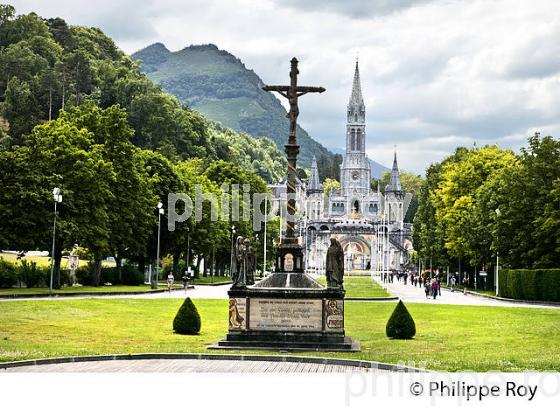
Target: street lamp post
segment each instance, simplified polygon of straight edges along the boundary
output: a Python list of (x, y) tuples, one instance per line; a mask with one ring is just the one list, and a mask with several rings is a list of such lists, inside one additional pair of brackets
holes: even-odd
[(152, 283), (152, 289), (157, 289), (157, 282), (159, 278), (160, 253), (160, 244), (161, 222), (161, 217), (164, 213), (163, 205), (160, 201), (157, 206), (158, 210), (158, 229), (157, 244), (156, 261), (155, 278), (153, 282)]
[(235, 227), (233, 224), (231, 227), (231, 244), (230, 261), (230, 265), (229, 269), (230, 277), (234, 278), (233, 277), (233, 273), (232, 271), (233, 267), (234, 247), (234, 241)]
[(258, 251), (259, 245), (258, 247), (259, 236), (257, 233), (255, 236), (255, 241), (256, 245), (254, 249), (255, 249), (254, 254), (255, 252), (255, 265), (254, 274), (255, 276), (258, 268)]
[(55, 244), (56, 232), (57, 210), (57, 204), (62, 202), (62, 197), (60, 188), (56, 187), (52, 190), (54, 201), (54, 214), (53, 231), (53, 235), (51, 255), (51, 269), (49, 287), (49, 294), (52, 295), (53, 285), (54, 270), (55, 260)]
[(268, 211), (267, 206), (269, 201), (265, 199), (265, 208), (264, 231), (263, 252), (263, 277), (266, 276), (267, 253), (267, 227)]
[[(496, 296), (499, 296), (499, 258), (498, 241), (499, 237), (497, 232), (496, 237), (496, 265), (495, 272)], [(496, 208), (495, 212), (498, 219), (500, 212), (499, 208)]]
[(187, 228), (187, 251), (186, 264), (186, 268), (188, 274), (190, 271), (190, 230), (191, 229)]

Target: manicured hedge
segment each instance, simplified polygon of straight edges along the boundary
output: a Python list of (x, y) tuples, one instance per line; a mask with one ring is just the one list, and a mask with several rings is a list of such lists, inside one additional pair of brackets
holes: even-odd
[(505, 269), (499, 272), (499, 296), (507, 298), (523, 300), (548, 301), (560, 302), (560, 269), (519, 269), (515, 270)]
[(414, 337), (416, 333), (416, 328), (415, 323), (412, 317), (402, 301), (400, 299), (386, 325), (386, 334), (389, 338), (398, 339), (410, 339)]
[[(49, 285), (50, 273), (51, 268), (48, 266), (39, 266), (34, 262), (29, 262), (24, 260), (17, 264), (0, 258), (0, 288), (10, 288), (21, 283), (29, 288), (36, 287), (44, 287)], [(115, 267), (103, 267), (101, 274), (101, 284), (107, 283), (129, 285), (133, 286), (144, 284), (144, 275), (132, 265), (126, 265), (121, 267), (121, 280), (119, 280), (118, 273)], [(87, 286), (94, 285), (92, 265), (85, 264), (77, 269), (76, 274), (78, 283)], [(61, 283), (67, 286), (70, 282), (67, 269), (61, 269)]]
[(17, 283), (18, 279), (18, 273), (15, 264), (12, 263), (0, 258), (0, 288), (8, 288), (13, 286)]
[(201, 319), (196, 307), (190, 298), (186, 298), (184, 302), (178, 311), (174, 319), (173, 324), (173, 328), (175, 332), (179, 334), (190, 335), (195, 335), (199, 333), (201, 328)]

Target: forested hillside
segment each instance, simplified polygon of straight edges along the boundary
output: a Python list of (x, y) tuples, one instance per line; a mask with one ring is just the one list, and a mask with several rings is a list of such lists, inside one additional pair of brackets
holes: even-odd
[[(53, 218), (57, 217), (54, 254), (55, 288), (69, 282), (60, 271), (62, 254), (78, 244), (91, 262), (92, 284), (99, 285), (101, 278), (101, 261), (111, 255), (117, 261), (118, 281), (126, 281), (121, 275), (121, 263), (136, 264), (140, 271), (156, 261), (156, 245), (163, 255), (171, 255), (175, 274), (186, 261), (200, 265), (202, 260), (223, 272), (229, 262), (231, 239), (231, 221), (216, 219), (206, 204), (197, 216), (168, 230), (168, 216), (173, 210), (168, 194), (185, 193), (194, 199), (197, 188), (220, 197), (220, 213), (232, 205), (233, 195), (221, 189), (224, 183), (250, 186), (250, 194), (266, 192), (266, 181), (276, 181), (285, 173), (286, 163), (283, 153), (267, 138), (256, 139), (208, 121), (199, 113), (188, 108), (149, 80), (134, 61), (126, 55), (100, 29), (70, 25), (60, 18), (43, 18), (35, 14), (18, 15), (12, 6), (0, 4), (0, 168), (0, 248), (21, 251), (51, 249), (53, 238)], [(234, 221), (237, 234), (257, 241), (250, 220)], [(268, 226), (267, 246), (272, 249), (278, 225), (273, 219)], [(54, 213), (54, 187), (61, 189), (62, 200)], [(157, 240), (159, 207), (163, 212), (161, 220), (161, 241)], [(251, 203), (241, 205), (243, 213), (253, 214)], [(181, 214), (187, 207), (179, 200), (176, 213)], [(263, 248), (262, 234), (255, 247)]]
[[(235, 130), (249, 133), (256, 137), (269, 136), (282, 151), (287, 138), (288, 122), (285, 109), (273, 95), (262, 90), (263, 82), (255, 72), (246, 68), (240, 60), (226, 51), (220, 50), (213, 44), (206, 45), (190, 46), (176, 52), (170, 52), (162, 43), (156, 43), (133, 54), (132, 57), (142, 61), (141, 66), (150, 78), (181, 101), (207, 117)], [(339, 177), (331, 173), (331, 169), (337, 170), (334, 162), (339, 160), (323, 146), (309, 136), (305, 130), (298, 126), (298, 139), (301, 149), (298, 161), (303, 167), (309, 167), (313, 156), (319, 157), (324, 156), (330, 163), (321, 171), (321, 177)]]
[[(60, 111), (89, 101), (103, 109), (117, 104), (125, 109), (134, 132), (132, 140), (135, 145), (160, 152), (171, 160), (186, 159), (194, 156), (240, 162), (250, 166), (268, 181), (274, 181), (281, 177), (284, 170), (283, 154), (267, 141), (260, 141), (247, 150), (247, 136), (242, 136), (211, 125), (198, 113), (181, 104), (176, 98), (164, 92), (143, 74), (136, 63), (115, 46), (113, 41), (96, 28), (69, 25), (60, 18), (43, 19), (35, 14), (16, 16), (11, 6), (3, 6), (0, 17), (0, 88), (2, 144), (7, 146), (20, 144), (24, 135), (29, 133), (35, 125), (57, 118)], [(221, 148), (217, 151), (215, 141), (226, 141), (229, 149)], [(243, 152), (241, 160), (235, 156)]]

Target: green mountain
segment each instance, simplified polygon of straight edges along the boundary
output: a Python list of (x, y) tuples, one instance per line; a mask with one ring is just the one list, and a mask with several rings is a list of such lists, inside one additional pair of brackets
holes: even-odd
[[(277, 98), (270, 93), (262, 90), (263, 82), (255, 72), (246, 68), (239, 59), (226, 51), (219, 50), (214, 44), (190, 46), (176, 52), (170, 52), (162, 43), (156, 43), (133, 54), (132, 58), (142, 60), (141, 67), (151, 80), (161, 85), (164, 90), (174, 95), (181, 101), (205, 116), (239, 132), (246, 132), (255, 137), (269, 136), (282, 151), (287, 138), (288, 122), (286, 111)], [(306, 131), (298, 127), (298, 139), (300, 146), (299, 165), (306, 167), (310, 166), (313, 155), (319, 158), (324, 155), (333, 164), (336, 160), (335, 156), (319, 143), (311, 138)]]

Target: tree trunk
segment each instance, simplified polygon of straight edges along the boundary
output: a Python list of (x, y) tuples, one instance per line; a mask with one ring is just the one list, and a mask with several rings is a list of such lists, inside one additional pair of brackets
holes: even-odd
[(173, 251), (172, 262), (172, 271), (174, 276), (176, 277), (180, 277), (178, 270), (178, 265), (180, 257), (180, 253), (176, 251), (174, 253)]
[(122, 284), (122, 258), (117, 255), (114, 256), (114, 257), (116, 265), (117, 274), (118, 276), (118, 280), (119, 284)]
[(201, 255), (199, 253), (197, 256), (197, 265), (196, 273), (195, 277), (198, 278), (200, 277), (200, 267), (202, 259)]
[(144, 274), (146, 270), (145, 261), (145, 257), (146, 256), (142, 255), (138, 257), (138, 269)]
[(48, 120), (51, 121), (52, 117), (52, 87), (49, 87), (49, 107)]
[(94, 259), (93, 268), (94, 282), (94, 286), (99, 286), (100, 284), (101, 278), (102, 258), (101, 258), (97, 256)]

